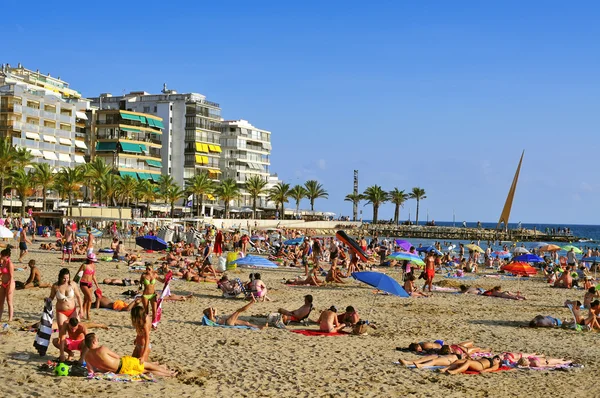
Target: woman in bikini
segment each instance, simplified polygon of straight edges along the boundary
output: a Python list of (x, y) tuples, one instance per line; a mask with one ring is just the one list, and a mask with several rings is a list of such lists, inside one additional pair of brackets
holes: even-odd
[(204, 316), (209, 320), (219, 325), (232, 326), (245, 326), (260, 329), (266, 328), (269, 325), (259, 326), (255, 325), (246, 321), (240, 320), (238, 319), (241, 313), (245, 311), (252, 305), (257, 301), (253, 298), (250, 302), (243, 307), (237, 310), (231, 315), (218, 315), (217, 309), (212, 307), (206, 308), (203, 312)]
[(499, 356), (495, 356), (491, 358), (489, 357), (483, 357), (479, 359), (475, 360), (469, 359), (459, 360), (451, 364), (451, 365), (440, 370), (441, 373), (456, 374), (463, 373), (469, 370), (476, 371), (480, 373), (485, 373), (494, 371), (500, 368), (502, 362)]
[(151, 320), (148, 319), (148, 315), (142, 306), (134, 306), (131, 310), (131, 322), (136, 331), (136, 337), (134, 341), (134, 349), (132, 356), (140, 359), (141, 362), (146, 362), (149, 356), (151, 347), (150, 340)]
[(402, 359), (399, 360), (402, 365), (406, 366), (410, 366), (414, 365), (416, 368), (420, 368), (432, 366), (448, 366), (457, 361), (463, 359), (462, 354), (450, 354), (446, 355), (429, 355), (418, 359), (413, 361), (409, 361)]
[(52, 301), (56, 297), (57, 301), (56, 306), (56, 319), (59, 330), (65, 322), (74, 317), (78, 317), (75, 299), (80, 308), (83, 308), (80, 292), (76, 285), (70, 278), (70, 273), (67, 267), (60, 270), (57, 283), (52, 286), (49, 299)]
[(517, 362), (517, 366), (522, 367), (545, 368), (551, 368), (556, 367), (562, 365), (568, 365), (572, 363), (572, 361), (563, 359), (555, 358), (546, 358), (542, 356), (533, 355), (524, 356), (528, 354), (524, 354)]
[(157, 296), (155, 292), (155, 284), (157, 280), (158, 280), (164, 283), (164, 278), (159, 277), (158, 273), (154, 271), (152, 264), (148, 263), (146, 265), (146, 271), (141, 275), (140, 282), (140, 288), (143, 289), (142, 300), (143, 305), (147, 315), (150, 309), (150, 304), (152, 308), (152, 319), (155, 319), (156, 315), (157, 303)]
[(86, 262), (82, 265), (78, 271), (78, 274), (82, 273), (82, 275), (79, 284), (84, 297), (83, 301), (82, 314), (81, 316), (90, 321), (90, 311), (93, 300), (93, 286), (95, 283), (96, 289), (99, 289), (95, 273), (96, 273), (96, 265), (97, 259), (95, 254), (92, 253), (87, 256)]
[(8, 306), (8, 322), (12, 321), (14, 309), (13, 304), (13, 294), (15, 290), (14, 267), (10, 258), (11, 254), (11, 248), (6, 248), (0, 252), (0, 272), (1, 276), (0, 291), (0, 321), (3, 314), (5, 300)]
[[(267, 287), (261, 279), (261, 275), (258, 273), (254, 273), (254, 279), (250, 283), (250, 289), (251, 295), (255, 298), (260, 301), (272, 301), (267, 295)], [(250, 299), (252, 298), (247, 298)]]

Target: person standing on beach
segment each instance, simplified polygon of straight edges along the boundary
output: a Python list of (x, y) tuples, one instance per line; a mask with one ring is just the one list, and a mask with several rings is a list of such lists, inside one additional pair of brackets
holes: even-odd
[(31, 242), (27, 237), (26, 233), (26, 229), (22, 226), (19, 230), (20, 234), (19, 235), (19, 244), (20, 254), (18, 262), (21, 263), (23, 258), (28, 252), (27, 242), (31, 244)]
[(567, 265), (571, 266), (575, 266), (577, 263), (576, 256), (573, 248), (571, 248), (569, 252), (567, 254)]
[(310, 254), (311, 250), (311, 246), (308, 237), (306, 237), (303, 244), (302, 249), (302, 265), (304, 266), (305, 270), (305, 276), (308, 276), (309, 272), (308, 265), (308, 258)]
[(94, 245), (94, 237), (92, 233), (92, 231), (90, 227), (89, 226), (86, 230), (88, 235), (87, 240), (86, 251), (86, 255), (88, 256), (93, 253)]
[(464, 246), (461, 242), (459, 245), (459, 255), (461, 262), (464, 259), (465, 249), (464, 250)]
[(64, 242), (62, 250), (62, 254), (61, 265), (64, 264), (66, 254), (68, 257), (68, 263), (70, 263), (72, 259), (73, 247), (73, 238), (75, 232), (70, 224), (67, 225), (65, 229)]
[(223, 235), (220, 229), (216, 234), (215, 239), (214, 248), (214, 252), (217, 257), (221, 256), (223, 252)]
[(431, 250), (428, 255), (425, 261), (425, 273), (426, 279), (425, 284), (423, 287), (423, 291), (425, 291), (425, 287), (429, 286), (428, 287), (428, 291), (431, 292), (432, 290), (432, 284), (435, 274), (435, 261), (434, 252), (435, 251)]

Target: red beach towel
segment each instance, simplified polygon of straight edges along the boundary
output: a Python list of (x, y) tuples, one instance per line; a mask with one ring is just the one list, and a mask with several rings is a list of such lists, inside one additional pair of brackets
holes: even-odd
[(350, 333), (342, 331), (338, 332), (325, 332), (317, 330), (303, 329), (297, 329), (295, 330), (290, 330), (290, 332), (301, 334), (307, 336), (342, 336), (347, 335)]

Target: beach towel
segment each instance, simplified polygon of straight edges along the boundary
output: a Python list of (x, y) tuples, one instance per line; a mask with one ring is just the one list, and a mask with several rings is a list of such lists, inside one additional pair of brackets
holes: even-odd
[(52, 301), (46, 297), (43, 310), (40, 320), (40, 324), (33, 344), (40, 356), (45, 356), (48, 348), (52, 333), (52, 328), (53, 312)]
[(290, 332), (301, 334), (307, 336), (342, 336), (349, 335), (349, 333), (347, 332), (342, 331), (338, 332), (325, 332), (317, 330), (305, 329), (298, 329), (294, 330), (290, 330)]
[(110, 372), (106, 373), (97, 373), (88, 375), (88, 380), (100, 380), (116, 382), (155, 382), (157, 381), (152, 374), (142, 374), (133, 376), (120, 374), (117, 374)]
[(252, 327), (239, 325), (234, 326), (224, 325), (219, 324), (213, 321), (212, 321), (205, 316), (203, 316), (202, 322), (201, 322), (203, 326), (218, 327), (227, 328), (240, 329), (255, 330), (259, 330), (257, 329)]
[(170, 296), (170, 290), (169, 283), (172, 277), (172, 271), (169, 271), (165, 276), (165, 282), (163, 287), (163, 291), (157, 301), (157, 308), (155, 317), (153, 320), (152, 325), (155, 329), (160, 321), (162, 313), (162, 305), (164, 298)]

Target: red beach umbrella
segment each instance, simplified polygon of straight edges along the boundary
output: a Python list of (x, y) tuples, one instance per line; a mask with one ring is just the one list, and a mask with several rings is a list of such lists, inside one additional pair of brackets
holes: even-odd
[(509, 272), (515, 275), (524, 276), (534, 275), (537, 274), (537, 269), (524, 262), (512, 262), (502, 267), (501, 269), (506, 272)]

